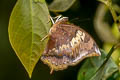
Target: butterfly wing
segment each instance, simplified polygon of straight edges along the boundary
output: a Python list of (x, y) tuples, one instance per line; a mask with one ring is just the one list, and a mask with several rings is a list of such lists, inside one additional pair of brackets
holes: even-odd
[(55, 26), (55, 28), (53, 25), (54, 30), (52, 31), (50, 32), (52, 32), (46, 48), (44, 52), (41, 57), (41, 59), (43, 62), (51, 67), (51, 69), (56, 70), (62, 70), (66, 68), (70, 65), (74, 65), (78, 63), (82, 60), (87, 57), (94, 56), (99, 56), (100, 54), (100, 52), (95, 42), (91, 36), (86, 32), (77, 26), (76, 26), (72, 24), (70, 24), (60, 23)]

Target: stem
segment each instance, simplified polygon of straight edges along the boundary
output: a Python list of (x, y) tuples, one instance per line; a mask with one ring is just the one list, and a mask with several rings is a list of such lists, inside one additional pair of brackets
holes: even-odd
[(104, 61), (97, 71), (96, 70), (96, 74), (104, 65), (105, 67), (105, 65), (110, 58), (110, 57), (114, 51), (115, 50), (114, 45), (113, 46), (110, 50)]

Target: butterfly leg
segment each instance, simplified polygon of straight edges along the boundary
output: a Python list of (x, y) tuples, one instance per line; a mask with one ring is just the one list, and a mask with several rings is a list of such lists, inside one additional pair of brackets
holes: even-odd
[(54, 73), (53, 72), (53, 68), (51, 68), (50, 74)]
[[(47, 35), (42, 38), (41, 41), (45, 40), (49, 35), (48, 33)], [(55, 23), (52, 17), (50, 16), (49, 16), (51, 21), (52, 21), (53, 24), (55, 24)], [(50, 29), (49, 33), (51, 31), (51, 27)]]
[(42, 38), (41, 41), (45, 40), (49, 35), (48, 33), (47, 35)]

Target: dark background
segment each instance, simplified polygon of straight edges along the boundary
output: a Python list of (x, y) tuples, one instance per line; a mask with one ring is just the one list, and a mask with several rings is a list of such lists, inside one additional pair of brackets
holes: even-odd
[[(8, 26), (10, 15), (14, 6), (16, 2), (16, 0), (1, 0), (0, 3), (0, 80), (30, 80), (26, 71), (18, 58), (12, 48), (9, 41), (8, 34)], [(102, 43), (97, 36), (94, 30), (93, 25), (93, 21), (95, 14), (96, 9), (100, 2), (98, 2), (95, 0), (78, 0), (79, 7), (75, 9), (75, 7), (74, 9), (75, 4), (72, 8), (67, 11), (63, 13), (60, 13), (64, 15), (64, 16), (68, 16), (73, 23), (80, 26), (84, 29), (90, 34), (91, 34), (93, 38), (94, 38), (100, 48), (102, 45)], [(78, 65), (73, 67), (69, 67), (69, 68), (63, 71), (54, 72), (51, 76), (50, 74), (50, 70), (48, 66), (43, 64), (41, 61), (39, 61), (36, 66), (34, 70), (33, 75), (31, 80), (76, 80), (77, 78), (78, 71), (80, 67), (84, 61), (83, 61), (79, 64)], [(46, 1), (50, 2), (49, 0)], [(77, 18), (79, 19), (74, 19)]]

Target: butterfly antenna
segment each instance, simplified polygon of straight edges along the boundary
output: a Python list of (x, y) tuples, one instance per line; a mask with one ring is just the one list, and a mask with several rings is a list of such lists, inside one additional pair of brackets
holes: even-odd
[(50, 15), (50, 20), (51, 20), (54, 25), (55, 23), (52, 17)]
[(55, 18), (57, 18), (55, 22), (55, 24), (58, 20), (59, 22), (59, 19), (63, 16), (61, 15), (60, 15)]

